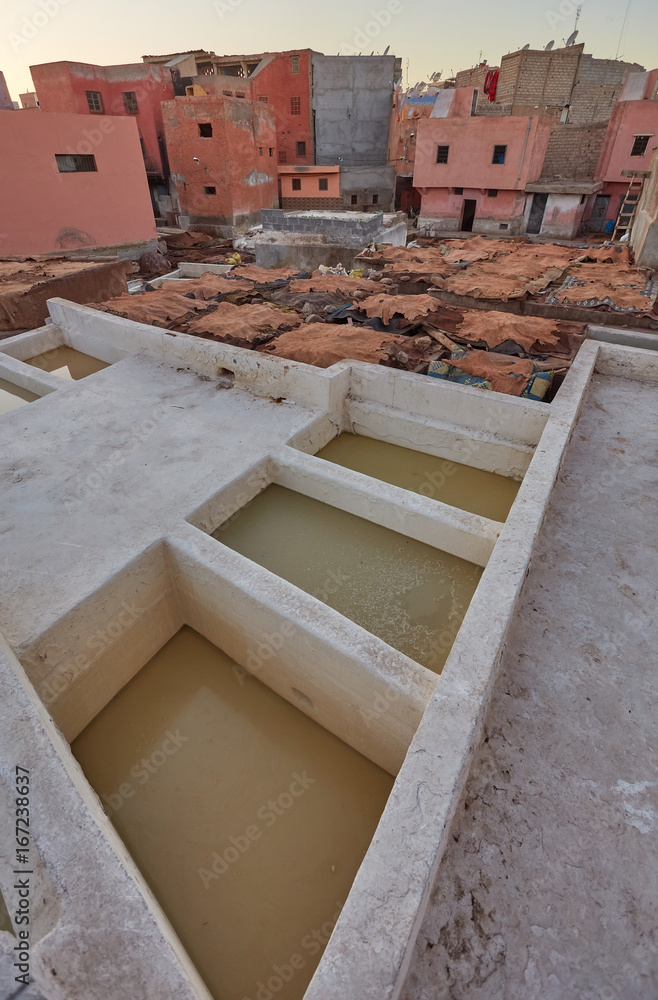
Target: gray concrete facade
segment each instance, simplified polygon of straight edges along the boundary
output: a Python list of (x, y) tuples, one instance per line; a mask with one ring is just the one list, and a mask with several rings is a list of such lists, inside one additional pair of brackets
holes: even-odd
[(387, 165), (389, 128), (396, 70), (396, 58), (392, 56), (330, 56), (314, 53), (312, 58), (313, 94), (312, 106), (315, 116), (316, 144), (316, 162), (321, 165), (362, 166), (381, 167)]

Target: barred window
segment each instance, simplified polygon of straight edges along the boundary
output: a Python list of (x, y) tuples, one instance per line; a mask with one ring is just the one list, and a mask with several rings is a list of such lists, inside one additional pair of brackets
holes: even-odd
[(269, 103), (269, 96), (267, 95), (259, 95), (258, 100), (263, 103)]
[(278, 154), (278, 162), (281, 164), (286, 164), (287, 162), (287, 152), (284, 150), (280, 150)]
[(293, 55), (290, 57), (291, 65), (291, 72), (294, 74), (298, 74), (300, 71), (300, 55)]
[(299, 178), (293, 178), (292, 181), (292, 190), (297, 191), (301, 191), (302, 186), (301, 179)]
[(97, 172), (97, 167), (94, 155), (62, 154), (56, 154), (56, 161), (59, 172)]
[(448, 164), (449, 149), (449, 145), (439, 145), (437, 148), (436, 164)]
[(306, 141), (297, 141), (297, 156), (302, 157), (306, 156)]
[(319, 178), (319, 190), (322, 191), (328, 191), (328, 178)]
[(492, 164), (503, 165), (505, 162), (507, 149), (507, 145), (495, 145), (494, 148), (492, 160)]
[(104, 109), (102, 96), (100, 92), (86, 91), (86, 96), (90, 112), (95, 113), (103, 113)]
[(652, 137), (649, 135), (638, 135), (634, 137), (634, 141), (630, 156), (644, 156), (646, 152), (649, 140)]
[(291, 115), (301, 115), (301, 97), (291, 97)]
[(137, 114), (139, 111), (137, 97), (135, 92), (123, 92), (123, 100), (124, 108), (127, 114)]

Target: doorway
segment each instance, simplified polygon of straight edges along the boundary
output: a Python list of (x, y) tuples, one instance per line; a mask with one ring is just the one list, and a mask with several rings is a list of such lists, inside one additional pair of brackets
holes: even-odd
[(538, 193), (534, 194), (527, 227), (527, 233), (532, 234), (539, 234), (541, 230), (548, 197), (548, 193)]
[(463, 203), (463, 209), (460, 230), (464, 232), (472, 232), (475, 217), (477, 202), (473, 199), (465, 199)]
[(610, 201), (610, 195), (597, 195), (595, 199), (594, 206), (588, 224), (588, 228), (593, 232), (604, 232), (606, 223), (608, 216), (608, 212)]

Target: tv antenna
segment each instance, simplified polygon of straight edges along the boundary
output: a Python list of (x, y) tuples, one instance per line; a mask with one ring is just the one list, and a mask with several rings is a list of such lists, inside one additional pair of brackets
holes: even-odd
[(628, 0), (626, 10), (623, 21), (616, 53), (615, 55), (615, 59), (619, 58), (619, 53), (622, 46), (622, 41), (627, 25), (628, 17), (630, 10), (631, 4), (631, 0)]

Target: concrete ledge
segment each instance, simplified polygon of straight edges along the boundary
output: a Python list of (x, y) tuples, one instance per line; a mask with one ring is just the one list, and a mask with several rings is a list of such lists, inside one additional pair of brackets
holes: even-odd
[(396, 487), (296, 450), (288, 448), (272, 456), (273, 482), (398, 532), (480, 566), (486, 566), (502, 528), (502, 524)]
[(473, 746), (477, 743), (507, 635), (550, 494), (597, 358), (598, 344), (582, 352), (567, 377), (527, 475), (475, 595), (396, 783), (377, 831), (355, 881), (321, 963), (305, 995), (305, 1000), (340, 1000), (353, 996), (363, 1000), (399, 1000), (438, 865), (445, 849), (450, 823), (468, 772)]

